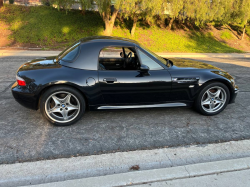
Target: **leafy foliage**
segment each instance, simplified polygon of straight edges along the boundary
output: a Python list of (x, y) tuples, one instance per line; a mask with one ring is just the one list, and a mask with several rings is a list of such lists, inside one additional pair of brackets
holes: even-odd
[(131, 30), (131, 34), (133, 37), (135, 30), (136, 24), (139, 18), (140, 19), (144, 19), (148, 21), (148, 22), (152, 21), (153, 16), (160, 13), (161, 15), (163, 11), (162, 6), (163, 8), (163, 4), (162, 0), (157, 0), (151, 1), (153, 0), (125, 0), (127, 1), (119, 0), (123, 2), (124, 3), (120, 3), (121, 14), (125, 17), (123, 18), (131, 18), (133, 22), (133, 26)]
[[(80, 10), (73, 10), (69, 11), (68, 15), (65, 14), (65, 10), (58, 11), (51, 7), (46, 6), (30, 7), (11, 5), (6, 5), (0, 9), (0, 20), (9, 23), (10, 28), (14, 33), (10, 36), (16, 41), (23, 44), (28, 43), (35, 44), (40, 47), (57, 48), (61, 48), (67, 46), (74, 41), (84, 37), (96, 35), (103, 35), (104, 24), (102, 18), (98, 12), (88, 11), (83, 15), (82, 15)], [(153, 51), (160, 52), (240, 52), (240, 51), (230, 47), (225, 44), (218, 41), (214, 38), (212, 33), (204, 34), (198, 31), (187, 31), (179, 30), (175, 32), (160, 28), (153, 24), (150, 25), (146, 24), (144, 19), (138, 20), (138, 27), (133, 38), (128, 29), (128, 25), (131, 20), (116, 19), (117, 24), (113, 31), (113, 35), (116, 36), (124, 37), (133, 39), (141, 43)]]

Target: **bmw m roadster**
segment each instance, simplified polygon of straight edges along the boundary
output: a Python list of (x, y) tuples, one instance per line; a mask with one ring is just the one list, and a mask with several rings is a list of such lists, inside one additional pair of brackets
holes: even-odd
[(122, 38), (98, 36), (80, 39), (57, 56), (40, 58), (33, 60), (22, 65), (18, 70), (16, 76), (17, 80), (12, 87), (12, 94), (17, 101), (24, 106), (35, 110), (39, 109), (44, 117), (53, 124), (63, 126), (72, 124), (79, 120), (87, 109), (92, 110), (141, 108), (162, 107), (187, 107), (194, 106), (197, 111), (204, 115), (215, 115), (224, 110), (227, 105), (234, 102), (238, 91), (239, 91), (232, 76), (223, 70), (208, 64), (196, 61), (177, 59), (166, 59), (159, 56), (132, 40)]

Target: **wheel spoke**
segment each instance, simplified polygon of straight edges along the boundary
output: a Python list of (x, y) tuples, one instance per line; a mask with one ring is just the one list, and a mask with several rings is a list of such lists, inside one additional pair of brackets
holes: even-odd
[(65, 121), (66, 120), (68, 119), (68, 110), (63, 109), (61, 112), (62, 115)]
[(61, 100), (57, 97), (54, 95), (53, 94), (52, 98), (55, 103), (55, 105), (60, 105), (61, 104)]
[(210, 103), (210, 99), (209, 96), (206, 100), (202, 101), (202, 105), (209, 105)]
[(212, 101), (209, 106), (209, 109), (212, 111), (214, 109), (215, 105)]
[(216, 100), (215, 98), (216, 104), (221, 103), (223, 103), (225, 101), (219, 98), (217, 98)]
[(214, 93), (214, 97), (215, 97), (219, 98), (221, 91), (221, 89), (219, 89)]
[(60, 109), (60, 107), (58, 106), (57, 106), (53, 107), (53, 108), (49, 110), (49, 113), (60, 112), (61, 112)]
[(76, 105), (68, 105), (67, 108), (70, 112), (70, 110), (76, 110), (80, 108)]
[(71, 94), (69, 94), (64, 98), (63, 99), (63, 103), (65, 103), (72, 104), (70, 102)]
[(213, 97), (214, 97), (214, 93), (210, 92), (210, 90), (209, 90), (206, 92), (209, 99)]

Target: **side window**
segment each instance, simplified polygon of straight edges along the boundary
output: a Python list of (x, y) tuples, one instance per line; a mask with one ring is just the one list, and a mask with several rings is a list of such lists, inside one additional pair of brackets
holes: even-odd
[(147, 65), (148, 66), (150, 70), (157, 70), (164, 69), (163, 67), (159, 65), (159, 64), (149, 57), (144, 53), (138, 49), (138, 52), (141, 59), (141, 64)]
[(77, 43), (71, 47), (67, 49), (60, 55), (60, 59), (67, 62), (72, 62), (77, 55), (79, 50), (80, 43)]
[(104, 48), (100, 51), (99, 58), (99, 70), (120, 70), (118, 71), (125, 70), (138, 70), (140, 66), (139, 59), (138, 61), (138, 56), (136, 55), (136, 51), (134, 47), (124, 47), (120, 46), (122, 47), (108, 47)]
[(122, 58), (120, 55), (121, 52), (123, 52), (122, 47), (106, 47), (108, 48), (103, 48), (100, 53), (99, 57), (102, 58)]
[(132, 56), (130, 57), (135, 57), (134, 52), (132, 51), (128, 48), (124, 48), (126, 55), (128, 55), (131, 51)]

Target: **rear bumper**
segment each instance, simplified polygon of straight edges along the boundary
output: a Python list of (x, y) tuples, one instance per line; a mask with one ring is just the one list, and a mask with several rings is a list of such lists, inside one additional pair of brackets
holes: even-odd
[(12, 86), (11, 91), (12, 89), (12, 94), (16, 101), (20, 104), (27, 108), (35, 110), (39, 109), (38, 108), (38, 99), (34, 94), (30, 93), (29, 89), (27, 87), (23, 87), (19, 86), (18, 85), (16, 81)]
[(229, 104), (234, 103), (235, 103), (235, 100), (239, 91), (239, 90), (238, 86), (235, 86), (234, 92), (232, 94), (230, 99)]

